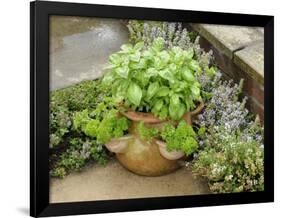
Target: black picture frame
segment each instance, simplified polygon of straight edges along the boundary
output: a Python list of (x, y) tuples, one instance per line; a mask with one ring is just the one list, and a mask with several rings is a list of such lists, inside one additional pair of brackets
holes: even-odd
[[(180, 10), (158, 9), (135, 7), (114, 6), (87, 4), (36, 1), (30, 3), (30, 115), (30, 216), (50, 216), (82, 214), (146, 210), (191, 207), (237, 204), (269, 202), (274, 202), (274, 90), (274, 16), (255, 15), (237, 14)], [(265, 90), (264, 104), (265, 108), (264, 120), (265, 132), (265, 153), (264, 160), (265, 172), (264, 191), (260, 192), (199, 195), (195, 196), (160, 197), (154, 198), (98, 201), (66, 203), (49, 203), (49, 133), (48, 129), (49, 117), (49, 16), (52, 15), (116, 18), (155, 20), (162, 20), (184, 22), (220, 24), (264, 27), (265, 44), (264, 57), (264, 62), (265, 76), (264, 80)]]

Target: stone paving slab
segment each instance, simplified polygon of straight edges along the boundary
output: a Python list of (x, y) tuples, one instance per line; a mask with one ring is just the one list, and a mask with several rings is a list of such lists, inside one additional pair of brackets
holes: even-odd
[(233, 60), (236, 65), (246, 73), (260, 84), (263, 84), (264, 76), (264, 29), (260, 27), (253, 27), (237, 26), (225, 25), (203, 24), (191, 24), (194, 30), (195, 30), (202, 36), (212, 44), (212, 46), (225, 55), (231, 60)]
[(50, 42), (50, 89), (55, 90), (78, 83), (84, 80), (95, 79), (101, 77), (103, 70), (107, 63), (109, 55), (119, 50), (121, 45), (128, 42), (128, 32), (126, 26), (122, 21), (114, 19), (100, 18), (68, 17), (67, 19), (63, 16), (53, 16), (50, 21), (51, 29)]
[(244, 71), (245, 71), (250, 74), (251, 78), (252, 77), (261, 84), (265, 83), (264, 82), (264, 42), (260, 42), (253, 45), (249, 46), (248, 46), (242, 50), (238, 51), (234, 53), (234, 63), (239, 66)]
[(134, 174), (125, 169), (114, 159), (109, 162), (106, 166), (94, 165), (88, 167), (80, 173), (73, 173), (67, 176), (63, 179), (51, 179), (50, 192), (50, 201), (51, 203), (102, 200), (118, 199), (139, 198), (173, 196), (208, 194), (209, 192), (208, 185), (204, 181), (193, 178), (191, 171), (184, 167), (171, 174), (158, 177), (147, 177)]
[(201, 24), (193, 24), (194, 29), (199, 32), (199, 33), (210, 41), (213, 45), (215, 47), (224, 53), (230, 58), (234, 57), (233, 56), (233, 52), (257, 41), (263, 40), (263, 35), (260, 29), (253, 27), (236, 26), (228, 25)]

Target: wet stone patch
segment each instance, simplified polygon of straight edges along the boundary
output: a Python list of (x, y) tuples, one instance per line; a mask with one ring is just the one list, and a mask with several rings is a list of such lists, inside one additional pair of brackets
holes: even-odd
[(128, 33), (125, 24), (121, 21), (109, 19), (99, 19), (79, 18), (73, 17), (70, 19), (64, 19), (58, 16), (56, 16), (51, 18), (51, 34), (50, 57), (50, 89), (55, 90), (78, 83), (84, 80), (95, 79), (101, 77), (103, 69), (106, 65), (108, 58), (110, 54), (119, 50), (121, 45), (128, 41)]

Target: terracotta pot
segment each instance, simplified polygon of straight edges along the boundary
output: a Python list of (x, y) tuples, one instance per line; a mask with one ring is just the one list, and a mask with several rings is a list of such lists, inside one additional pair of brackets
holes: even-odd
[(120, 153), (116, 153), (116, 157), (123, 166), (130, 171), (139, 175), (150, 176), (158, 176), (167, 174), (172, 172), (176, 170), (180, 167), (177, 160), (169, 160), (165, 158), (160, 154), (159, 147), (154, 138), (149, 142), (141, 139), (135, 134), (128, 142), (126, 152)]
[[(117, 139), (113, 139), (105, 145), (109, 150), (115, 153), (117, 158), (122, 165), (127, 169), (132, 172), (140, 175), (149, 176), (158, 176), (170, 173), (180, 168), (181, 166), (178, 162), (179, 159), (185, 158), (184, 153), (176, 151), (167, 151), (165, 142), (163, 142), (157, 139), (152, 139), (149, 141), (141, 139), (136, 130), (137, 126), (140, 121), (144, 122), (144, 125), (149, 128), (153, 127), (160, 129), (167, 123), (177, 124), (178, 123), (170, 120), (161, 120), (150, 113), (146, 113), (131, 111), (130, 110), (126, 112), (119, 112), (124, 116), (133, 121), (129, 131), (129, 135)], [(192, 112), (188, 112), (183, 115), (182, 119), (186, 120), (192, 126), (192, 115), (196, 115), (203, 109), (204, 105), (202, 102), (197, 109)]]

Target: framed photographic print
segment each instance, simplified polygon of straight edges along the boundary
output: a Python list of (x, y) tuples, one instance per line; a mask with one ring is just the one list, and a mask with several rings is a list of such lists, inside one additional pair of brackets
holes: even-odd
[(31, 104), (31, 109), (30, 212), (31, 216), (48, 216), (175, 208), (267, 202), (274, 201), (273, 80), (274, 76), (273, 37), (273, 16), (222, 13), (100, 5), (35, 1), (30, 4)]

